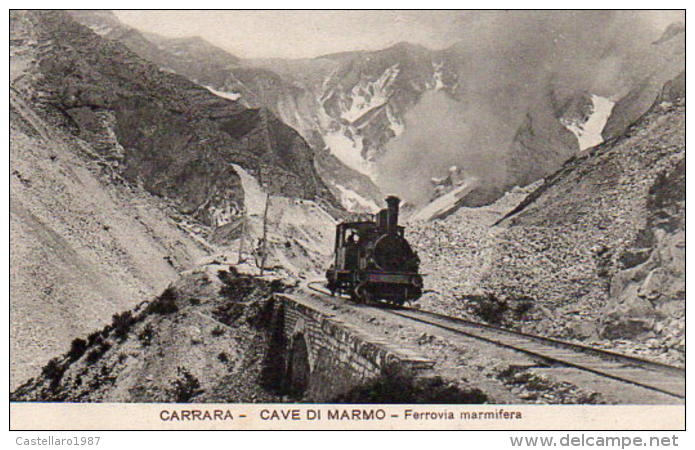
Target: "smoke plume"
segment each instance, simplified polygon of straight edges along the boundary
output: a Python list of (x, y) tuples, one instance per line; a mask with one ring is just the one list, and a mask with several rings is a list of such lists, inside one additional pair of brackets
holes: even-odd
[(459, 87), (453, 92), (427, 92), (418, 105), (405, 114), (406, 131), (390, 143), (385, 156), (380, 162), (380, 183), (384, 190), (398, 193), (406, 199), (419, 204), (427, 200), (431, 193), (429, 178), (444, 175), (447, 167), (455, 164), (488, 183), (500, 185), (509, 182), (508, 158), (513, 139), (523, 122), (532, 119), (535, 132), (550, 138), (548, 145), (562, 145), (564, 129), (557, 120), (565, 104), (578, 95), (586, 92), (618, 100), (632, 86), (655, 70), (654, 59), (650, 54), (652, 46), (670, 23), (682, 19), (681, 12), (635, 11), (491, 11), (493, 12), (462, 13), (450, 38), (459, 42), (443, 52), (461, 62), (458, 68)]

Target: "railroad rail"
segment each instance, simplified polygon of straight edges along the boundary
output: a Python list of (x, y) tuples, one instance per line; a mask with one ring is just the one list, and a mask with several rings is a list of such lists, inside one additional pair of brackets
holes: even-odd
[[(685, 399), (685, 369), (674, 366), (597, 348), (499, 327), (487, 324), (411, 308), (390, 305), (382, 308), (397, 316), (504, 347), (519, 351), (546, 362), (551, 365), (571, 367), (652, 390), (678, 398)], [(317, 288), (318, 282), (311, 282), (307, 285), (312, 291), (330, 295), (325, 288)]]

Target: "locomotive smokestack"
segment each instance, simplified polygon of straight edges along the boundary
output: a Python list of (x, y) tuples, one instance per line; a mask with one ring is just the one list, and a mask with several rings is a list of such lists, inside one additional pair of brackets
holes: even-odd
[(400, 198), (393, 196), (388, 196), (385, 200), (387, 204), (387, 233), (392, 235), (397, 234), (398, 218), (399, 212), (399, 208)]

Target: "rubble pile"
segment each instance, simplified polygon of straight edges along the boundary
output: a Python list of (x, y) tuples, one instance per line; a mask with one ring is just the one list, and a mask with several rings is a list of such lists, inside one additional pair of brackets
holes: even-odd
[[(469, 312), (463, 298), (484, 294), (478, 286), (483, 275), (492, 258), (491, 250), (499, 229), (492, 226), (516, 206), (542, 183), (538, 182), (523, 188), (515, 188), (491, 205), (475, 208), (462, 207), (444, 220), (437, 220), (425, 222), (415, 222), (406, 228), (407, 237), (417, 251), (421, 261), (421, 270), (425, 275), (425, 293), (418, 303), (422, 308), (468, 316)], [(452, 297), (460, 300), (452, 303)]]

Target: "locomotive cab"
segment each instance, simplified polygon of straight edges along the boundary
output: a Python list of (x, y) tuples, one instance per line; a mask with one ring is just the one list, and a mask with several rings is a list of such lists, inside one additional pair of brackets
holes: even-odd
[(374, 215), (374, 220), (366, 221), (343, 222), (336, 226), (334, 261), (326, 273), (329, 289), (332, 293), (341, 292), (347, 293), (356, 301), (385, 300), (389, 302), (399, 304), (419, 298), (422, 291), (422, 276), (418, 274), (419, 260), (404, 236), (404, 227), (397, 225), (399, 199), (389, 196), (386, 200), (388, 207)]

